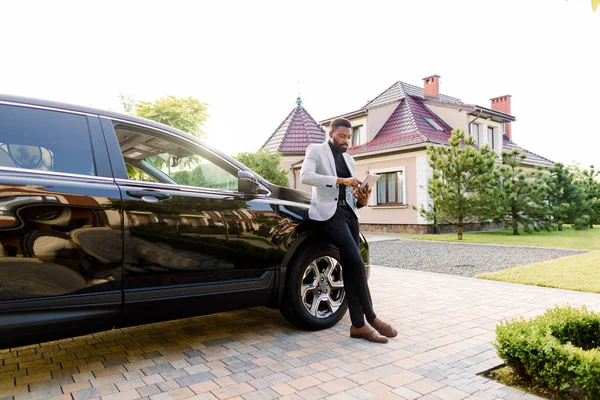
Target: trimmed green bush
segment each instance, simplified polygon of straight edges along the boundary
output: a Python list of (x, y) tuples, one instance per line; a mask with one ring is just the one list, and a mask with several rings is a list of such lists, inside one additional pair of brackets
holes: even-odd
[(499, 357), (518, 374), (523, 378), (559, 394), (569, 393), (592, 399), (600, 399), (600, 314), (588, 310), (584, 307), (577, 309), (568, 306), (551, 308), (544, 314), (527, 321), (523, 318), (504, 321), (496, 327), (496, 347)]

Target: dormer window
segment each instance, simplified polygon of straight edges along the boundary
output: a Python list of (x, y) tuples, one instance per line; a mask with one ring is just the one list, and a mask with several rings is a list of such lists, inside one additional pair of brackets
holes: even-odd
[(488, 145), (494, 150), (496, 150), (494, 128), (490, 126), (488, 126)]
[(352, 128), (352, 135), (351, 140), (352, 146), (362, 145), (366, 143), (366, 136), (362, 125), (359, 125)]
[(471, 129), (471, 135), (473, 136), (475, 143), (475, 145), (479, 146), (483, 143), (481, 143), (480, 132), (480, 125), (478, 124), (472, 124)]
[(443, 131), (443, 129), (436, 121), (429, 117), (423, 116), (421, 117), (433, 128), (437, 131)]

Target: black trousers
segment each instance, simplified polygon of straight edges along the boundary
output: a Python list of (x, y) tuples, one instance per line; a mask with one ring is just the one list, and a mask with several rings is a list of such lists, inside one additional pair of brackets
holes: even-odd
[(357, 217), (348, 206), (338, 206), (336, 212), (333, 217), (326, 221), (318, 222), (318, 226), (331, 242), (338, 248), (340, 252), (345, 294), (347, 298), (351, 320), (353, 325), (358, 328), (363, 327), (365, 318), (371, 323), (376, 317), (374, 312), (364, 264), (359, 252), (359, 225)]

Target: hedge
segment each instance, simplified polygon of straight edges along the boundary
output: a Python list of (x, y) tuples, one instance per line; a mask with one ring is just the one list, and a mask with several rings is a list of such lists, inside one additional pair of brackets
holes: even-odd
[(496, 327), (496, 340), (494, 344), (500, 358), (520, 376), (558, 394), (568, 394), (591, 399), (600, 399), (600, 314), (588, 310), (584, 307), (578, 309), (567, 306), (549, 309), (545, 314), (527, 321), (523, 318), (504, 321)]

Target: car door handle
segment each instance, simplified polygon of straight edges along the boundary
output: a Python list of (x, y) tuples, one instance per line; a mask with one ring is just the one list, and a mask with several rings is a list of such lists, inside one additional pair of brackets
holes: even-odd
[(135, 191), (129, 190), (125, 192), (131, 197), (138, 198), (148, 201), (152, 202), (152, 198), (159, 200), (167, 200), (173, 197), (170, 193), (161, 192), (152, 190), (143, 190)]

